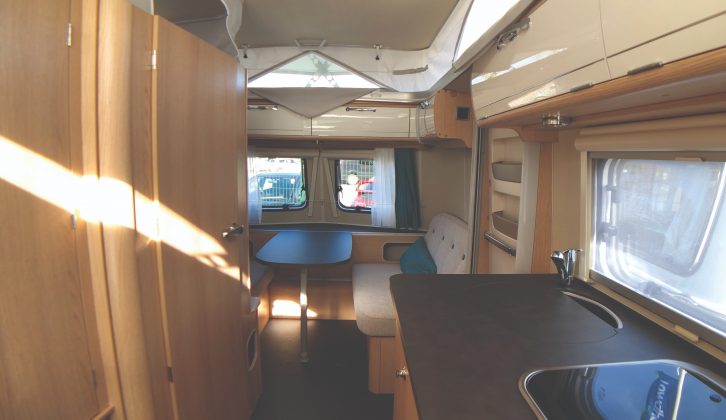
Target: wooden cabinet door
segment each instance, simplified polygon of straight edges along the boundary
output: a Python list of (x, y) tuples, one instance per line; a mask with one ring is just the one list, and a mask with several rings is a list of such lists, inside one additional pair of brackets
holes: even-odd
[(159, 232), (162, 245), (161, 266), (170, 358), (179, 419), (243, 419), (248, 411), (246, 376), (244, 314), (249, 312), (249, 293), (240, 281), (239, 252), (241, 239), (223, 240), (220, 233), (234, 222), (240, 223), (238, 201), (238, 153), (244, 136), (239, 119), (244, 118), (240, 90), (245, 87), (237, 82), (238, 64), (236, 60), (162, 18), (155, 17), (157, 64), (152, 91), (152, 129), (155, 133), (158, 196), (160, 211)]
[(0, 419), (88, 419), (97, 413), (99, 408), (95, 390), (83, 309), (75, 239), (71, 217), (76, 205), (73, 194), (76, 177), (70, 170), (71, 145), (69, 123), (69, 49), (66, 43), (70, 9), (69, 0), (1, 0), (0, 5), (0, 185)]
[(394, 349), (394, 366), (397, 372), (406, 371), (404, 376), (397, 374), (394, 383), (394, 413), (393, 420), (418, 420), (418, 415), (410, 377), (403, 350), (400, 334), (400, 329), (397, 327), (397, 334), (395, 338)]

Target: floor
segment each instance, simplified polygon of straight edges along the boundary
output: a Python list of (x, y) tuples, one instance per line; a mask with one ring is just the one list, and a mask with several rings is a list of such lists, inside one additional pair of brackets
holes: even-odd
[(310, 361), (306, 366), (299, 363), (299, 320), (274, 319), (270, 322), (262, 335), (263, 393), (251, 420), (286, 420), (290, 419), (341, 420), (386, 420), (392, 418), (393, 402), (392, 395), (378, 395), (369, 393), (367, 389), (367, 367), (366, 338), (356, 327), (355, 321), (331, 321), (323, 320), (309, 321), (309, 347)]

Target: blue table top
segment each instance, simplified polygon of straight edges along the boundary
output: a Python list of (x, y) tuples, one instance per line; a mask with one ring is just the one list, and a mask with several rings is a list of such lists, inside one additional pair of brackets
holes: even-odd
[(351, 258), (352, 244), (352, 234), (348, 232), (328, 231), (321, 232), (309, 231), (283, 231), (278, 233), (257, 252), (256, 259), (263, 263), (278, 265), (309, 266), (314, 265), (331, 265), (346, 262)]

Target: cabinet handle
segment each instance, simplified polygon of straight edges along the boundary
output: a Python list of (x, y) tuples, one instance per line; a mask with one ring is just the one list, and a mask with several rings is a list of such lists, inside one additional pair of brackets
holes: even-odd
[(356, 107), (346, 107), (346, 111), (349, 112), (353, 111), (360, 112), (376, 112), (376, 108)]
[(644, 65), (627, 71), (627, 75), (630, 76), (644, 72), (656, 69), (663, 67), (664, 63), (661, 61), (657, 61), (659, 62), (655, 62)]
[(223, 239), (229, 240), (233, 240), (235, 235), (242, 235), (244, 231), (244, 226), (240, 225), (235, 224), (237, 223), (232, 223), (232, 225), (224, 231), (223, 231), (221, 235)]
[(277, 111), (279, 106), (275, 105), (248, 105), (247, 108), (249, 110), (266, 110)]
[(395, 377), (400, 378), (404, 380), (407, 378), (409, 373), (408, 372), (407, 368), (404, 366), (403, 368), (395, 370)]
[(508, 27), (498, 35), (496, 42), (496, 47), (499, 51), (516, 38), (517, 38), (520, 32), (529, 29), (530, 25), (530, 18), (526, 18)]

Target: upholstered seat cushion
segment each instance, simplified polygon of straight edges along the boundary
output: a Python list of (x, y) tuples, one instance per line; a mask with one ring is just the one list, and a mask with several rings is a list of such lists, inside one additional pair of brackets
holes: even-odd
[[(395, 310), (390, 291), (389, 280), (391, 276), (401, 273), (400, 264), (387, 264), (354, 264), (353, 269), (353, 290), (356, 318), (359, 329), (368, 336), (386, 337), (395, 336)], [(424, 237), (426, 247), (434, 261), (438, 274), (465, 274), (469, 272), (469, 257), (467, 249), (468, 239), (468, 228), (465, 222), (450, 214), (440, 213), (433, 217), (428, 230)]]
[(465, 274), (469, 272), (468, 238), (468, 227), (466, 223), (460, 219), (452, 215), (445, 213), (440, 213), (433, 217), (428, 230), (425, 236), (426, 245), (436, 265), (438, 274)]
[(355, 264), (353, 268), (353, 291), (356, 320), (359, 329), (368, 336), (395, 336), (395, 310), (390, 292), (389, 281), (390, 277), (401, 273), (399, 264)]

